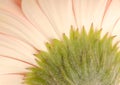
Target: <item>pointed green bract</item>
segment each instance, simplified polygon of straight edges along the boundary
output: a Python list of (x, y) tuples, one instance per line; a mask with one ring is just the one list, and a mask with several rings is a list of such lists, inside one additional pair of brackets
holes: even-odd
[(72, 26), (70, 31), (70, 35), (68, 38), (64, 33), (63, 36), (62, 40), (54, 39), (49, 43), (46, 43), (46, 46), (48, 50), (47, 52), (43, 51), (41, 51), (37, 54), (36, 55), (37, 59), (36, 61), (38, 64), (38, 69), (37, 67), (33, 67), (29, 68), (29, 72), (26, 75), (25, 79), (25, 83), (29, 85), (118, 85), (120, 77), (120, 53), (118, 50), (117, 43), (114, 45), (112, 44), (113, 38), (112, 36), (104, 35), (102, 39), (101, 36), (101, 30), (94, 30), (93, 26), (92, 25), (88, 33), (86, 32), (84, 26), (79, 32), (78, 28), (76, 31)]

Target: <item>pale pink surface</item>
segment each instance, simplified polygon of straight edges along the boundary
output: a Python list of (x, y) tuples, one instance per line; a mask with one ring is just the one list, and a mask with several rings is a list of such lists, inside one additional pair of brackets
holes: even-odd
[(113, 35), (117, 35), (115, 41), (113, 42), (119, 41), (120, 39), (120, 19), (119, 21), (120, 15), (120, 10), (119, 12), (120, 4), (120, 0), (0, 0), (0, 67), (1, 65), (0, 72), (0, 85), (24, 85), (21, 83), (24, 76), (22, 75), (12, 75), (7, 73), (22, 73), (28, 71), (24, 68), (29, 68), (27, 67), (36, 65), (35, 58), (34, 54), (38, 52), (38, 50), (46, 50), (45, 46), (45, 42), (49, 42), (52, 38), (56, 38), (60, 39), (62, 34), (62, 33), (69, 34), (69, 30), (71, 25), (74, 27), (79, 28), (79, 29), (84, 25), (87, 31), (88, 31), (91, 24), (92, 22), (94, 25), (95, 29), (99, 29), (103, 28), (102, 35), (103, 35), (108, 32), (108, 33)]

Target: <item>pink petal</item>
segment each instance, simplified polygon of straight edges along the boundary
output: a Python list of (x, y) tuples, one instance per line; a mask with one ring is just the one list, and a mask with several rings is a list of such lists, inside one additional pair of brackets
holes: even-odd
[(108, 4), (108, 1), (110, 6), (110, 1), (112, 0), (105, 0), (107, 1), (103, 0), (72, 0), (73, 6), (73, 10), (78, 26), (80, 27), (84, 25), (87, 30), (88, 31), (90, 27), (90, 26), (92, 22), (96, 29), (97, 28), (101, 28), (101, 23), (103, 22), (104, 18), (103, 16), (105, 16), (108, 8), (110, 7), (105, 5), (108, 5), (107, 2)]
[(21, 1), (22, 0), (0, 0), (0, 10), (3, 10), (13, 14), (20, 17), (23, 17), (23, 14), (21, 10), (21, 5), (20, 7), (21, 3), (20, 5)]
[[(102, 27), (107, 29), (107, 32), (108, 30), (111, 34), (112, 32), (112, 30), (113, 32), (115, 28), (116, 30), (116, 26), (119, 21), (120, 17), (120, 10), (119, 12), (120, 6), (120, 0), (110, 0), (112, 1), (108, 9), (107, 10), (103, 23)], [(118, 25), (117, 28), (119, 28)]]
[(50, 39), (50, 38), (57, 37), (58, 37), (54, 30), (53, 29), (51, 25), (45, 16), (42, 12), (37, 3), (36, 0), (22, 0), (22, 9), (25, 15), (36, 28), (37, 29), (45, 36)]
[(52, 36), (50, 37), (54, 37), (55, 34), (55, 32), (58, 37), (61, 37), (61, 34), (64, 33), (68, 34), (71, 24), (72, 25), (76, 26), (75, 25), (74, 19), (72, 11), (72, 4), (70, 0), (58, 0), (60, 1), (52, 0), (35, 0), (37, 1), (33, 0), (23, 0), (22, 3), (23, 12), (25, 13), (26, 17), (28, 17), (29, 20), (35, 25), (39, 27), (39, 29), (47, 35)]
[[(21, 82), (24, 82), (22, 81), (22, 77), (17, 75), (5, 75), (5, 76), (0, 75), (0, 83), (1, 85), (23, 85)], [(25, 85), (25, 84), (24, 85)]]
[(7, 56), (12, 57), (23, 60), (29, 62), (33, 63), (31, 64), (36, 64), (34, 58), (35, 60), (35, 56), (32, 54), (36, 53), (35, 49), (30, 46), (27, 44), (17, 39), (10, 37), (6, 35), (0, 34), (0, 56)]
[(18, 17), (16, 17), (13, 15), (9, 13), (3, 12), (5, 11), (0, 11), (0, 20), (1, 18), (0, 23), (0, 32), (13, 36), (25, 42), (26, 42), (31, 45), (35, 48), (40, 50), (41, 49), (45, 50), (43, 49), (45, 49), (44, 42), (48, 41), (47, 40), (47, 38), (41, 34), (42, 32), (41, 33), (29, 23)]

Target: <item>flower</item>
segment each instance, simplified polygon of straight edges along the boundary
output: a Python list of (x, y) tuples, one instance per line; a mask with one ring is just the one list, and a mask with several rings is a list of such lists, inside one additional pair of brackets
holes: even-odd
[[(23, 85), (23, 78), (25, 78), (27, 72), (29, 72), (28, 68), (31, 67), (37, 67), (38, 65), (36, 61), (36, 55), (33, 54), (39, 54), (40, 50), (42, 50), (46, 51), (45, 43), (53, 40), (50, 40), (55, 38), (61, 40), (62, 36), (63, 33), (69, 36), (70, 26), (80, 29), (81, 29), (83, 25), (88, 33), (90, 26), (93, 22), (94, 28), (98, 30), (102, 28), (102, 36), (107, 33), (112, 36), (116, 36), (114, 40), (115, 43), (119, 41), (120, 39), (119, 35), (120, 35), (119, 31), (120, 31), (119, 27), (120, 11), (119, 12), (120, 5), (120, 1), (118, 0), (65, 0), (0, 0), (0, 67), (1, 65), (0, 74), (0, 84), (3, 85)], [(119, 44), (118, 42), (118, 46), (119, 48)]]

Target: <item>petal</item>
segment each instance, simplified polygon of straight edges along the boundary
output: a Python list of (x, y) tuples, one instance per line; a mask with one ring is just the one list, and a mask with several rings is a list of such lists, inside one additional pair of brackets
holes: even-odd
[[(33, 53), (36, 53), (36, 50), (27, 44), (13, 37), (2, 34), (0, 34), (0, 65), (2, 69), (0, 69), (0, 85), (8, 85), (9, 82), (9, 85), (22, 85), (22, 78), (20, 78), (24, 76), (15, 75), (11, 74), (11, 75), (8, 73), (16, 73), (27, 72), (28, 70), (26, 68), (30, 67), (35, 65), (36, 67), (35, 56), (33, 56)], [(5, 82), (6, 81), (8, 82)]]
[[(23, 85), (21, 82), (24, 82), (22, 81), (22, 77), (17, 75), (5, 75), (5, 76), (0, 75), (0, 83), (1, 85)], [(24, 85), (25, 85), (25, 84)]]
[[(119, 22), (120, 16), (120, 10), (119, 12), (120, 4), (120, 0), (113, 0), (111, 3), (111, 4), (107, 10), (103, 23), (103, 26), (101, 27), (108, 29), (106, 30), (110, 32), (115, 31), (113, 30), (117, 28), (115, 28), (117, 23)], [(117, 27), (118, 27), (118, 26), (117, 25)]]
[[(20, 62), (16, 60), (12, 60), (13, 59), (5, 58), (6, 57), (0, 56), (0, 65), (2, 69), (0, 69), (0, 77), (1, 75), (5, 75), (5, 76), (9, 74), (9, 75), (13, 75), (14, 73), (22, 73), (22, 72), (27, 72), (26, 68), (30, 67), (31, 66), (22, 62)], [(13, 73), (13, 74), (12, 73)]]
[(42, 0), (38, 0), (38, 3), (40, 7), (46, 15), (50, 21), (51, 23), (51, 24), (55, 25), (53, 24), (57, 25), (55, 26), (59, 32), (60, 34), (64, 33), (68, 35), (69, 33), (70, 26), (73, 25), (75, 28), (77, 25), (76, 23), (75, 25), (75, 20), (73, 14), (72, 8), (72, 4), (71, 0), (46, 0), (48, 1)]
[[(59, 36), (61, 36), (62, 33), (64, 33), (68, 34), (70, 27), (70, 26), (75, 24), (73, 15), (72, 10), (72, 5), (70, 0), (58, 0), (60, 1), (52, 0), (46, 0), (48, 1), (42, 0), (37, 0), (39, 1), (31, 0), (22, 0), (22, 5), (23, 11), (30, 21), (31, 21), (37, 26), (38, 26), (40, 30), (44, 30), (44, 33), (51, 34), (48, 36), (52, 36), (53, 38), (53, 33), (54, 35), (53, 31)], [(32, 9), (31, 7), (32, 5)], [(30, 9), (32, 10), (29, 10)]]
[(32, 47), (25, 43), (19, 40), (12, 37), (6, 35), (0, 34), (0, 41), (1, 39), (0, 44), (0, 55), (3, 56), (8, 56), (23, 60), (33, 63), (35, 63), (35, 59), (34, 61), (35, 57), (33, 54), (36, 53), (36, 50), (32, 48)]
[[(11, 74), (10, 76), (8, 73), (18, 73), (25, 72), (29, 71), (25, 69), (32, 66), (30, 65), (36, 64), (35, 59), (34, 61), (35, 57), (34, 55), (33, 57), (33, 53), (36, 53), (36, 50), (32, 48), (32, 47), (25, 43), (17, 39), (10, 36), (5, 35), (1, 34), (0, 35), (0, 65), (2, 69), (0, 69), (0, 85), (22, 85), (22, 81), (23, 83), (22, 78), (24, 76), (14, 75)], [(28, 63), (30, 62), (31, 64)], [(6, 57), (7, 56), (9, 57)]]
[(28, 19), (29, 21), (30, 19), (30, 21), (43, 35), (49, 38), (52, 38), (57, 36), (51, 25), (48, 20), (47, 20), (45, 16), (40, 9), (36, 1), (37, 0), (22, 0), (22, 9), (25, 15)]
[(23, 17), (23, 13), (22, 13), (20, 4), (21, 2), (20, 1), (22, 0), (0, 0), (1, 4), (0, 2), (0, 10), (3, 10), (11, 13), (20, 17)]
[[(94, 15), (94, 14), (98, 12), (100, 17), (101, 12), (101, 10), (99, 10), (99, 6), (100, 8), (102, 3), (103, 5), (103, 1), (101, 0), (93, 0), (95, 1), (91, 0), (87, 1), (89, 0), (72, 0), (73, 6), (73, 11), (75, 15), (77, 22), (77, 23), (79, 26), (80, 27), (83, 25), (87, 27), (88, 29), (90, 27), (91, 23), (92, 23), (94, 18), (96, 18)], [(97, 16), (97, 20), (99, 23), (99, 18), (98, 20), (99, 17)]]
[(117, 37), (114, 38), (114, 42), (113, 43), (119, 42), (118, 43), (119, 51), (120, 49), (120, 19), (116, 24), (115, 26), (111, 32), (113, 32), (110, 34)]
[(91, 24), (92, 22), (93, 24), (94, 25), (96, 29), (101, 29), (102, 26), (103, 28), (103, 29), (105, 33), (102, 34), (104, 34), (109, 31), (108, 30), (104, 25), (103, 27), (104, 20), (106, 16), (106, 12), (107, 13), (109, 8), (110, 8), (112, 1), (113, 0), (88, 0), (90, 1), (86, 0), (72, 0), (73, 2), (73, 9), (77, 22), (77, 24), (81, 27), (83, 24), (87, 30), (88, 32)]
[(31, 45), (35, 48), (39, 50), (42, 49), (44, 50), (45, 49), (44, 42), (48, 41), (47, 40), (47, 38), (41, 34), (42, 32), (40, 33), (37, 29), (32, 26), (33, 25), (29, 23), (22, 19), (23, 18), (16, 17), (13, 15), (9, 13), (2, 11), (0, 11), (0, 32), (13, 36), (25, 42), (26, 42)]

